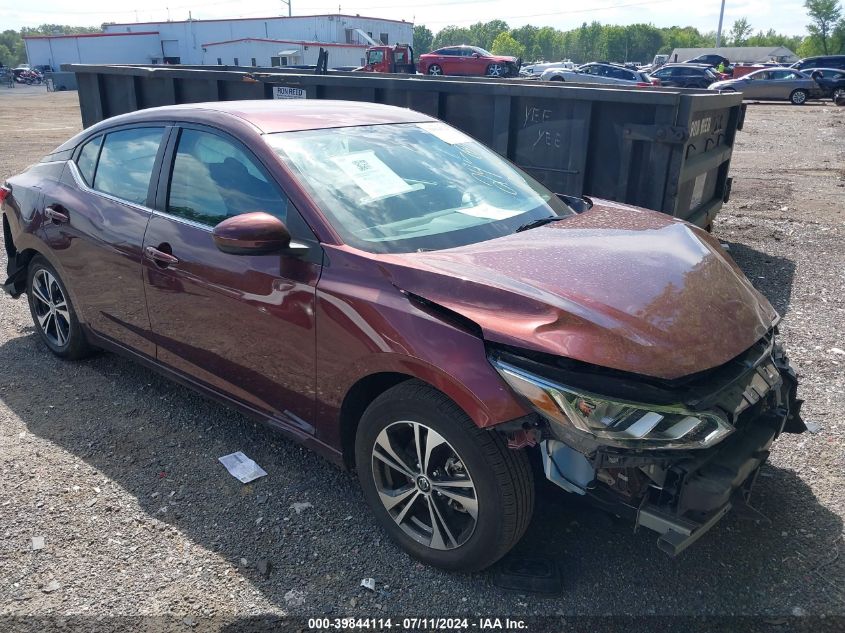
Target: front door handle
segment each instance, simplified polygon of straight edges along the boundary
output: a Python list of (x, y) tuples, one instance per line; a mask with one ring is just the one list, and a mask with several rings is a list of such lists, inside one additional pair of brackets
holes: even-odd
[(177, 263), (180, 261), (176, 257), (151, 246), (144, 247), (144, 254), (146, 258), (154, 262), (161, 267), (166, 267)]
[(66, 223), (69, 221), (69, 217), (65, 208), (59, 204), (52, 204), (45, 207), (44, 211), (44, 215), (54, 223)]

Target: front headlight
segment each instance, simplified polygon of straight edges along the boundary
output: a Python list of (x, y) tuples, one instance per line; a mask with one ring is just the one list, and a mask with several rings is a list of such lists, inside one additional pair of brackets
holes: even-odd
[(681, 406), (662, 406), (616, 401), (597, 395), (579, 391), (555, 383), (498, 359), (491, 359), (493, 366), (512, 388), (527, 399), (536, 410), (551, 422), (553, 432), (556, 424), (561, 425), (568, 430), (589, 435), (599, 443), (622, 448), (651, 449), (677, 449), (706, 448), (717, 443), (734, 430), (725, 418), (714, 412), (692, 412)]

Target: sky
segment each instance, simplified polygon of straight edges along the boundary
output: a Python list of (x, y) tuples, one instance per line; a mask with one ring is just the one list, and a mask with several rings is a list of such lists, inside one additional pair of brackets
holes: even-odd
[[(434, 32), (447, 25), (467, 26), (475, 22), (502, 19), (512, 27), (525, 25), (550, 26), (566, 30), (594, 20), (610, 24), (652, 23), (656, 26), (693, 26), (704, 32), (716, 30), (721, 0), (581, 0), (575, 3), (556, 0), (537, 0), (524, 4), (508, 0), (358, 0), (354, 2), (342, 0), (335, 4), (330, 0), (291, 0), (294, 15), (342, 13), (410, 21), (428, 26)], [(278, 0), (210, 0), (194, 2), (187, 0), (83, 0), (34, 0), (27, 2), (0, 0), (0, 30), (13, 29), (45, 23), (87, 26), (110, 22), (185, 20), (190, 15), (195, 19), (286, 15), (289, 7)], [(746, 17), (755, 30), (774, 28), (777, 32), (793, 35), (805, 34), (808, 21), (802, 0), (725, 0), (724, 30), (728, 31), (736, 18)]]

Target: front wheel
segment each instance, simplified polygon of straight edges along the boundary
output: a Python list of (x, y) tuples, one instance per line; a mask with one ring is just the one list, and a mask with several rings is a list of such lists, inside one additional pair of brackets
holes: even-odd
[(436, 64), (432, 64), (428, 69), (428, 73), (429, 75), (438, 76), (443, 75), (442, 67)]
[(832, 100), (836, 103), (840, 101), (845, 100), (845, 88), (839, 88), (833, 91)]
[(459, 407), (442, 393), (421, 382), (412, 380), (393, 387), (375, 400), (362, 416), (356, 437), (356, 467), (364, 495), (377, 520), (393, 539), (413, 557), (429, 565), (456, 571), (474, 571), (488, 567), (507, 553), (523, 535), (533, 513), (534, 495), (532, 475), (526, 453), (508, 449), (502, 437), (494, 431), (479, 429)]
[(807, 91), (798, 89), (792, 92), (790, 96), (790, 102), (795, 105), (801, 105), (805, 104), (809, 96)]
[(490, 77), (500, 78), (505, 76), (507, 73), (507, 69), (504, 64), (496, 63), (492, 63), (487, 67), (486, 71), (486, 75)]
[(93, 350), (86, 339), (67, 291), (58, 274), (48, 261), (38, 254), (29, 264), (27, 282), (27, 297), (35, 328), (42, 340), (53, 353), (61, 358), (78, 359), (90, 355)]

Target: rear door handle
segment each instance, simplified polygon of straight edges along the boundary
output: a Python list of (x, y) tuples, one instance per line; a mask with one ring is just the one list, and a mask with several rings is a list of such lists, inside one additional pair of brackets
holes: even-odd
[(158, 265), (165, 267), (171, 265), (176, 264), (180, 261), (176, 257), (151, 246), (144, 247), (144, 254), (146, 258), (154, 262)]
[(59, 204), (52, 204), (45, 207), (44, 212), (45, 217), (46, 217), (55, 223), (66, 223), (69, 221), (69, 217), (65, 208)]

